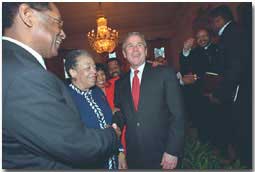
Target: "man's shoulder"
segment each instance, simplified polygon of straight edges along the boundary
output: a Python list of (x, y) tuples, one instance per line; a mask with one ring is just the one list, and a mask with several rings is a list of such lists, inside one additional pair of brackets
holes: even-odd
[(221, 37), (226, 39), (227, 38), (237, 38), (241, 36), (242, 36), (240, 27), (238, 25), (236, 22), (231, 22), (225, 29), (223, 32)]
[(160, 77), (175, 73), (174, 69), (171, 67), (167, 65), (168, 66), (164, 65), (158, 65), (160, 66), (152, 67), (151, 66), (151, 71), (152, 73), (150, 74), (155, 75), (160, 76)]
[(54, 88), (60, 84), (58, 83), (64, 83), (64, 82), (60, 80), (57, 76), (50, 72), (45, 70), (42, 66), (38, 65), (36, 65), (33, 63), (29, 63), (25, 62), (20, 59), (13, 56), (8, 59), (4, 60), (3, 65), (3, 80), (9, 87), (13, 86), (17, 86), (22, 83), (26, 83), (26, 85), (30, 85), (31, 87), (35, 85), (40, 86), (38, 85), (43, 85), (49, 88), (52, 87)]

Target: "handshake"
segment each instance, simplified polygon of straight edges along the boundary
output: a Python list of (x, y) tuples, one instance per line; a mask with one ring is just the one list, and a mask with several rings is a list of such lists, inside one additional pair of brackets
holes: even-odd
[(106, 125), (106, 128), (108, 128), (112, 127), (115, 131), (116, 134), (119, 139), (121, 135), (121, 133), (120, 127), (117, 127), (119, 126), (115, 123), (111, 124), (113, 125)]
[(121, 130), (120, 129), (115, 122), (114, 124), (113, 122), (112, 127), (115, 131), (116, 135), (120, 138), (121, 134)]

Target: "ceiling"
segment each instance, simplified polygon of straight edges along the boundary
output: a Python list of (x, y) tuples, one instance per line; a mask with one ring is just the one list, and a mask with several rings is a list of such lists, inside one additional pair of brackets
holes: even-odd
[[(182, 33), (185, 28), (191, 28), (191, 22), (196, 15), (197, 9), (201, 7), (204, 8), (217, 5), (217, 3), (213, 3), (205, 2), (207, 3), (191, 2), (101, 2), (102, 11), (108, 20), (108, 27), (115, 29), (119, 32), (120, 42), (123, 40), (123, 36), (128, 32), (133, 31), (138, 31), (144, 34), (148, 40), (151, 40), (160, 38), (167, 39)], [(99, 2), (58, 2), (57, 4), (64, 21), (64, 30), (67, 36), (67, 37), (63, 45), (64, 48), (84, 48), (88, 47), (87, 34), (91, 30), (96, 28), (96, 18), (99, 7)]]
[[(187, 3), (153, 2), (139, 2), (135, 3), (123, 2), (102, 2), (101, 5), (103, 13), (107, 17), (108, 21), (108, 27), (115, 29), (119, 32), (120, 40), (122, 40), (125, 33), (132, 31), (138, 31), (143, 33), (147, 35), (147, 39), (151, 39), (169, 37), (176, 31), (175, 27), (183, 18), (189, 7)], [(99, 3), (95, 2), (81, 2), (71, 3), (66, 2), (64, 3), (56, 3), (62, 15), (64, 22), (64, 30), (67, 35), (67, 41), (72, 42), (72, 40), (77, 40), (86, 39), (87, 33), (92, 30), (96, 28), (96, 19), (97, 13), (99, 9)]]
[[(112, 2), (107, 2), (105, 3), (101, 3), (102, 10), (104, 14), (108, 20), (108, 25), (112, 28), (116, 28), (120, 33), (125, 32), (132, 30), (151, 30), (154, 28), (162, 27), (171, 26), (177, 22), (179, 18), (183, 15), (183, 11), (185, 10), (185, 3), (168, 3), (164, 2), (158, 3), (144, 3)], [(94, 3), (85, 2), (83, 3), (57, 3), (58, 6), (62, 14), (62, 16), (66, 24), (64, 28), (67, 34), (78, 34), (85, 33), (96, 27), (96, 19), (97, 13), (99, 9), (99, 3), (94, 2)]]

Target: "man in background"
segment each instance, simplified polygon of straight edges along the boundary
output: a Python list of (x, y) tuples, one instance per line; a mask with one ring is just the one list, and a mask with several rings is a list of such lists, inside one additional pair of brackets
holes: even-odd
[(210, 31), (205, 28), (199, 28), (195, 34), (195, 38), (190, 38), (185, 41), (183, 49), (180, 53), (179, 59), (180, 67), (180, 83), (182, 86), (182, 91), (183, 89), (185, 103), (192, 126), (198, 129), (198, 135), (201, 141), (206, 142), (204, 143), (212, 142), (216, 145), (218, 141), (214, 136), (218, 134), (215, 129), (215, 125), (212, 125), (212, 121), (216, 120), (218, 114), (221, 114), (218, 105), (211, 104), (205, 96), (208, 84), (206, 83), (208, 78), (208, 74), (214, 74), (215, 77), (223, 75), (224, 62), (224, 58), (220, 49), (218, 45), (212, 42), (211, 35)]
[[(250, 104), (252, 91), (251, 90), (251, 65), (246, 62), (251, 60), (251, 45), (244, 40), (244, 36), (234, 20), (232, 12), (228, 6), (223, 5), (218, 7), (217, 7), (211, 11), (210, 15), (213, 21), (213, 27), (220, 37), (219, 44), (224, 54), (225, 65), (223, 73), (224, 77), (218, 89), (216, 89), (213, 93), (209, 95), (211, 102), (219, 102), (225, 106), (225, 115), (227, 115), (227, 120), (221, 120), (226, 123), (224, 123), (221, 131), (222, 139), (228, 145), (229, 155), (230, 160), (236, 159), (236, 149), (238, 148), (237, 144), (240, 138), (237, 134), (241, 128), (240, 127), (240, 123), (243, 118), (251, 118), (251, 111), (245, 111), (250, 113), (246, 113), (242, 112), (241, 107), (240, 101), (244, 101), (246, 98), (249, 100), (247, 104)], [(245, 155), (249, 157), (251, 163), (251, 138), (252, 136), (250, 131), (250, 135), (246, 138), (248, 142), (244, 146), (248, 147), (250, 151)], [(248, 88), (250, 90), (250, 94), (246, 97), (243, 96), (243, 90)], [(248, 128), (252, 129), (250, 122), (246, 124), (250, 126)], [(249, 168), (252, 167), (250, 163)], [(219, 124), (217, 122), (217, 127)]]
[(107, 67), (109, 75), (109, 78), (113, 78), (121, 75), (122, 73), (121, 69), (121, 65), (120, 61), (116, 58), (109, 58), (107, 61)]

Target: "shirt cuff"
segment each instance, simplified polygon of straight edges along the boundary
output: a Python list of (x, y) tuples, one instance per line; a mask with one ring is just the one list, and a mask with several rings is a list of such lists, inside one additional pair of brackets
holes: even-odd
[(176, 75), (179, 81), (180, 85), (182, 85), (183, 87), (184, 83), (182, 80), (182, 76), (180, 72), (179, 71)]
[(182, 79), (179, 80), (180, 85), (184, 86), (184, 81), (183, 83)]
[(124, 152), (124, 148), (119, 148), (119, 152)]

